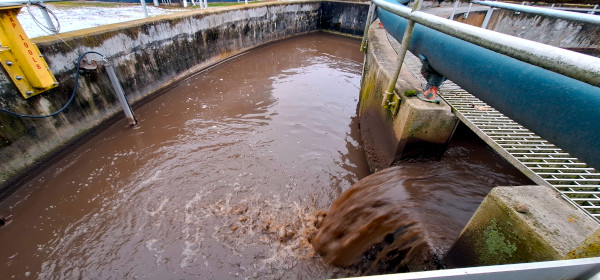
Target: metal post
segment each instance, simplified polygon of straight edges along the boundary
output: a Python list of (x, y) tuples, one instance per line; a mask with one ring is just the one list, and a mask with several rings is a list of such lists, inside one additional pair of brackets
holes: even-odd
[(593, 11), (591, 11), (588, 13), (594, 15), (598, 7), (598, 4), (596, 4), (592, 10)]
[(486, 29), (493, 12), (493, 8), (490, 7), (487, 11), (481, 27), (482, 28)]
[(374, 15), (376, 6), (372, 1), (371, 3), (368, 12), (367, 21), (366, 19), (362, 42), (360, 48), (361, 52), (365, 52), (366, 51), (367, 43), (368, 31), (371, 24), (373, 20)]
[(154, 6), (158, 7), (159, 5), (159, 4), (158, 0), (153, 0), (153, 2)]
[(472, 7), (472, 3), (469, 3), (468, 9), (464, 16), (463, 17), (464, 19), (468, 18), (468, 16)]
[(105, 67), (110, 80), (113, 87), (121, 105), (126, 116), (129, 121), (130, 125), (137, 125), (137, 120), (136, 120), (132, 110), (127, 101), (124, 92), (120, 83), (115, 73), (114, 68), (109, 62)]
[[(395, 87), (403, 64), (411, 39), (415, 23), (414, 21), (409, 19), (406, 27), (398, 53), (397, 66), (395, 71), (390, 80), (386, 89), (382, 103), (383, 107), (387, 107), (387, 103), (394, 93)], [(413, 6), (412, 12), (419, 10), (422, 2), (422, 0), (417, 0)]]
[(248, 3), (248, 0), (245, 0), (245, 5), (249, 4)]
[(204, 8), (207, 9), (208, 9), (208, 2), (207, 1), (209, 0), (203, 0), (204, 2)]
[[(51, 32), (55, 34), (58, 33), (58, 30), (54, 24), (48, 12), (44, 6), (43, 8), (39, 10), (41, 11), (43, 17), (46, 22), (46, 25)], [(40, 5), (42, 5), (41, 3)]]
[(141, 2), (144, 15), (144, 17), (148, 17), (148, 13), (146, 5), (145, 0), (140, 0)]
[(183, 0), (183, 7), (187, 7), (188, 5), (187, 4), (187, 0)]
[(448, 18), (451, 20), (453, 20), (457, 9), (460, 2), (460, 0), (456, 0), (454, 3), (453, 10), (450, 17)]

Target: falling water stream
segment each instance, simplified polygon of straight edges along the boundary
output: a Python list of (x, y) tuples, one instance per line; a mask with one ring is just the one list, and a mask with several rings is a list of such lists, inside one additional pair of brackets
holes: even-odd
[[(360, 41), (317, 33), (281, 41), (252, 51), (208, 70), (197, 73), (135, 111), (140, 124), (131, 129), (121, 120), (72, 150), (68, 155), (54, 163), (0, 204), (0, 217), (6, 218), (6, 224), (0, 227), (0, 269), (3, 278), (78, 279), (213, 279), (274, 278), (309, 279), (358, 275), (360, 271), (330, 266), (311, 246), (309, 239), (316, 233), (320, 210), (326, 210), (339, 195), (369, 173), (359, 136), (356, 113), (363, 54), (358, 51)], [(499, 170), (507, 168), (484, 146), (475, 149), (469, 146), (450, 146), (448, 158), (458, 155), (458, 162), (440, 164), (458, 167), (459, 172), (437, 165), (434, 170), (420, 175), (421, 167), (406, 167), (407, 177), (419, 179), (410, 188), (427, 190), (414, 199), (422, 201), (427, 216), (450, 223), (437, 224), (436, 233), (448, 232), (449, 240), (454, 237), (492, 186), (520, 183), (514, 174), (502, 175)], [(445, 196), (443, 188), (447, 186), (445, 176), (460, 176), (450, 181), (469, 182), (465, 187), (456, 186)], [(474, 153), (479, 161), (465, 163)], [(435, 179), (432, 186), (427, 183), (427, 176)]]

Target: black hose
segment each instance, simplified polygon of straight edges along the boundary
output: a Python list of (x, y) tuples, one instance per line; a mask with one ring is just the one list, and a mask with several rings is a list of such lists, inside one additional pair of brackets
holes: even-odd
[(34, 118), (39, 119), (43, 118), (52, 117), (62, 112), (71, 104), (75, 97), (78, 87), (78, 82), (80, 74), (80, 63), (84, 56), (91, 53), (97, 54), (103, 57), (105, 56), (95, 51), (88, 51), (79, 56), (76, 64), (76, 68), (75, 85), (72, 93), (70, 98), (66, 104), (61, 108), (55, 112), (47, 115), (32, 115), (22, 114), (15, 112), (10, 111), (0, 108), (0, 112), (2, 112), (19, 117), (26, 118)]

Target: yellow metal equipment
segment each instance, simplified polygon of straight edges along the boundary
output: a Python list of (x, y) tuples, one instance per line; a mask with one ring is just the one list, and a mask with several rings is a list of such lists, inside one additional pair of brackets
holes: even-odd
[(15, 6), (11, 7), (0, 7), (0, 61), (5, 70), (19, 90), (25, 99), (36, 95), (40, 93), (56, 87), (58, 83), (55, 78), (37, 47), (26, 35), (22, 27), (17, 19), (17, 15), (23, 6)]

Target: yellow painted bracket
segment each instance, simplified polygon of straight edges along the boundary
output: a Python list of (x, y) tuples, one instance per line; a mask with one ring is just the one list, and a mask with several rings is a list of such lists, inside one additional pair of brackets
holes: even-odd
[(36, 45), (28, 38), (17, 19), (17, 15), (23, 6), (15, 6), (11, 7), (0, 7), (0, 61), (5, 70), (19, 90), (24, 98), (28, 98), (58, 86), (58, 83)]

